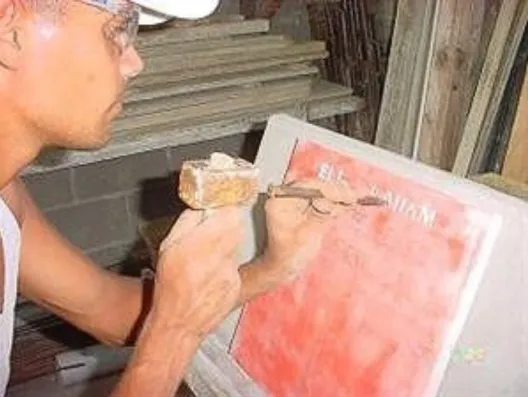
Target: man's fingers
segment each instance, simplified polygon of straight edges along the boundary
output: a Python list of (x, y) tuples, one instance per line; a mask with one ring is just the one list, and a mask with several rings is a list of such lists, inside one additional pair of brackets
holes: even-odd
[(240, 207), (233, 206), (216, 209), (211, 212), (196, 231), (196, 239), (203, 242), (203, 249), (210, 250), (218, 255), (232, 255), (242, 240), (243, 236), (242, 211)]
[(329, 181), (318, 179), (308, 179), (310, 180), (305, 180), (293, 182), (290, 186), (312, 189), (316, 189), (320, 191), (324, 197), (331, 201), (348, 204), (353, 204), (357, 202), (358, 198), (362, 196), (356, 191), (344, 180), (335, 180)]
[(190, 210), (183, 212), (160, 247), (160, 252), (164, 250), (185, 238), (193, 240), (205, 250), (210, 249), (216, 253), (223, 249), (223, 253), (242, 238), (242, 223), (241, 209), (234, 207), (214, 209), (209, 212)]
[(291, 198), (271, 198), (267, 200), (265, 205), (267, 213), (275, 218), (279, 217), (283, 219), (288, 219), (297, 214), (305, 212), (310, 204), (310, 201), (307, 199)]

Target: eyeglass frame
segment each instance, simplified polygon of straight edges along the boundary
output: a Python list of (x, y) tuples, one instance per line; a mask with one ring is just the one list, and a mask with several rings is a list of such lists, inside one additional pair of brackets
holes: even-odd
[(89, 6), (92, 6), (117, 16), (122, 16), (127, 26), (125, 30), (119, 33), (124, 36), (117, 38), (113, 38), (123, 51), (135, 44), (139, 29), (139, 17), (141, 9), (140, 7), (126, 0), (76, 0), (79, 2)]

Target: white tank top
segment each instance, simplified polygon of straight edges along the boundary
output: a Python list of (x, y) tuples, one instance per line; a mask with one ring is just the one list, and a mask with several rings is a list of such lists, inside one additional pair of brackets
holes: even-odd
[(14, 313), (17, 296), (17, 283), (20, 252), (21, 237), (20, 228), (14, 215), (0, 196), (0, 235), (2, 242), (4, 257), (4, 290), (3, 309), (0, 315), (0, 396), (4, 396), (10, 374), (10, 364), (11, 348), (13, 339)]

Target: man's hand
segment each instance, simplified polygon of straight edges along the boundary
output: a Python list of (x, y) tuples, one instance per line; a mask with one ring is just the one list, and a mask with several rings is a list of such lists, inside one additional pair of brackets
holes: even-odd
[(323, 194), (325, 198), (311, 200), (303, 198), (271, 198), (267, 200), (265, 207), (267, 230), (267, 246), (262, 256), (244, 266), (241, 271), (242, 286), (238, 304), (242, 305), (249, 300), (278, 286), (296, 279), (306, 268), (318, 252), (326, 232), (338, 216), (352, 209), (358, 197), (350, 187), (344, 182), (330, 182), (318, 180), (309, 180), (291, 184), (292, 186), (319, 189)]
[(111, 397), (153, 396), (168, 397), (174, 395), (186, 368), (203, 338), (219, 324), (233, 308), (240, 294), (240, 277), (235, 257), (243, 236), (240, 209), (224, 208), (215, 211), (204, 219), (202, 212), (188, 211), (184, 212), (163, 243), (160, 250), (152, 308), (138, 340), (134, 354), (123, 377)]
[(267, 230), (267, 247), (261, 260), (261, 265), (276, 278), (279, 283), (291, 281), (299, 276), (319, 251), (324, 236), (336, 217), (350, 210), (349, 206), (342, 204), (353, 204), (357, 198), (351, 188), (344, 182), (334, 181), (311, 180), (291, 184), (293, 186), (320, 190), (325, 198), (311, 200), (304, 198), (269, 198), (265, 206)]
[(243, 238), (241, 211), (235, 208), (224, 208), (216, 210), (206, 217), (202, 211), (187, 211), (183, 213), (161, 246), (157, 272), (157, 278), (153, 306), (154, 314), (165, 319), (168, 324), (184, 327), (191, 333), (200, 338), (215, 328), (233, 308), (239, 293), (240, 281), (236, 259), (237, 250)]

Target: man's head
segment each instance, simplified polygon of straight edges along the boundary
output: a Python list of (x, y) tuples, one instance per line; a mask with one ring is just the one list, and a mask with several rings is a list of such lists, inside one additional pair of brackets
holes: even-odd
[[(161, 22), (171, 17), (179, 16), (178, 10), (193, 9), (192, 3), (217, 4), (217, 0), (138, 0), (140, 7), (127, 0), (0, 0), (0, 102), (3, 112), (10, 112), (10, 123), (16, 124), (18, 133), (28, 135), (20, 141), (32, 140), (39, 145), (49, 145), (73, 148), (98, 148), (108, 140), (110, 123), (119, 113), (127, 81), (142, 71), (143, 64), (132, 43), (140, 20), (146, 23)], [(172, 5), (164, 8), (163, 3)], [(173, 8), (174, 3), (180, 6)]]

